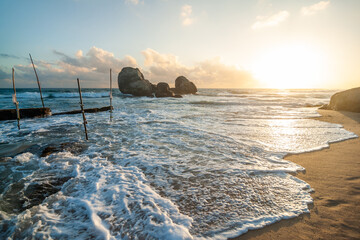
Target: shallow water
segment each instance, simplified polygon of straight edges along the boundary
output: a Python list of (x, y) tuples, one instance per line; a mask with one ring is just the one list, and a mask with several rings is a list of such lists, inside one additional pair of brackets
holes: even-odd
[[(23, 119), (19, 132), (15, 121), (0, 122), (0, 149), (21, 149), (3, 154), (0, 160), (0, 238), (22, 239), (29, 237), (44, 239), (88, 239), (177, 239), (208, 238), (221, 239), (242, 234), (249, 229), (259, 228), (284, 218), (294, 217), (309, 211), (311, 186), (289, 173), (305, 170), (298, 165), (282, 159), (288, 153), (299, 153), (327, 147), (329, 143), (355, 137), (356, 135), (345, 130), (339, 125), (308, 119), (317, 116), (316, 106), (327, 103), (334, 91), (322, 90), (284, 90), (200, 89), (199, 94), (185, 96), (181, 99), (166, 98), (162, 99), (125, 96), (114, 90), (114, 119), (110, 121), (109, 112), (86, 114), (88, 121), (89, 141), (84, 141), (84, 136), (81, 115), (67, 115), (36, 119)], [(57, 112), (79, 109), (77, 89), (45, 89), (43, 93), (46, 106)], [(107, 89), (83, 89), (84, 107), (91, 108), (109, 105)], [(17, 90), (20, 107), (39, 107), (39, 95), (34, 89)], [(11, 90), (0, 90), (0, 108), (14, 108), (11, 99)], [(54, 151), (48, 155), (40, 157), (46, 147)]]

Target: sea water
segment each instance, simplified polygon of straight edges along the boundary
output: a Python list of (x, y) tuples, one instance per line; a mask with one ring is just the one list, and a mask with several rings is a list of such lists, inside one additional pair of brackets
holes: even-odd
[[(314, 190), (305, 182), (297, 178), (295, 173), (305, 169), (301, 166), (283, 159), (286, 154), (312, 151), (328, 147), (329, 143), (357, 137), (354, 133), (348, 132), (340, 125), (309, 119), (320, 115), (315, 111), (319, 105), (327, 103), (334, 90), (280, 90), (200, 89), (197, 95), (186, 95), (182, 98), (160, 98), (134, 97), (122, 94), (115, 88), (113, 95), (114, 112), (112, 122), (109, 112), (91, 113), (87, 114), (89, 140), (85, 141), (81, 114), (56, 116), (21, 120), (21, 131), (17, 129), (16, 121), (0, 121), (0, 239), (23, 239), (200, 239), (226, 239), (275, 222), (309, 212), (308, 204), (313, 203), (310, 193)], [(53, 113), (79, 109), (79, 96), (76, 89), (43, 89), (45, 106), (50, 107)], [(109, 89), (82, 89), (85, 108), (109, 106)], [(35, 89), (18, 89), (17, 94), (20, 108), (41, 107), (39, 94)], [(10, 89), (1, 89), (0, 94), (0, 109), (13, 108)], [(54, 149), (45, 156), (41, 154), (45, 149)]]

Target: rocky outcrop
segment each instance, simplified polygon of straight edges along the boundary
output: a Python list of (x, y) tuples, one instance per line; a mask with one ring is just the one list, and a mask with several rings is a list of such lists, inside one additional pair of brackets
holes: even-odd
[(179, 76), (175, 81), (175, 86), (174, 90), (176, 94), (194, 94), (197, 92), (197, 88), (193, 82), (189, 81), (186, 77), (182, 76)]
[(152, 96), (153, 90), (153, 86), (148, 80), (144, 79), (143, 75), (138, 68), (126, 67), (124, 67), (121, 71), (118, 76), (118, 83), (119, 89), (122, 93), (127, 94), (131, 94), (135, 96)]
[(168, 83), (162, 82), (156, 85), (145, 79), (143, 75), (138, 68), (124, 67), (121, 71), (118, 76), (118, 83), (119, 89), (122, 93), (127, 94), (131, 94), (135, 96), (153, 96), (154, 93), (156, 97), (172, 97), (179, 98), (183, 97), (179, 94), (195, 94), (197, 91), (195, 84), (183, 76), (179, 76), (175, 81), (175, 88), (170, 88)]
[(155, 96), (159, 98), (162, 97), (174, 97), (175, 95), (173, 91), (171, 91), (169, 86), (168, 83), (163, 82), (159, 82), (161, 83), (158, 83), (156, 89)]
[[(27, 108), (25, 109), (19, 109), (20, 117), (20, 119), (26, 118), (43, 117), (51, 116), (52, 114), (50, 108)], [(16, 120), (17, 118), (17, 116), (16, 109), (1, 109), (0, 112), (0, 120)]]
[(43, 149), (41, 154), (40, 157), (45, 157), (50, 155), (54, 153), (61, 152), (63, 151), (70, 152), (75, 155), (78, 155), (88, 149), (88, 146), (78, 142), (64, 142), (66, 143), (56, 144), (51, 144), (47, 146)]
[[(84, 112), (87, 113), (94, 113), (106, 111), (113, 110), (115, 109), (111, 106), (105, 106), (107, 107), (96, 108), (84, 109)], [(52, 114), (53, 116), (60, 115), (74, 114), (78, 114), (82, 113), (82, 110), (72, 110), (74, 111), (62, 112), (58, 113), (54, 113)]]
[(360, 112), (360, 87), (356, 88), (355, 88), (340, 92), (339, 92), (335, 94), (331, 97), (330, 102), (327, 106), (322, 108), (323, 109), (328, 109), (340, 111)]

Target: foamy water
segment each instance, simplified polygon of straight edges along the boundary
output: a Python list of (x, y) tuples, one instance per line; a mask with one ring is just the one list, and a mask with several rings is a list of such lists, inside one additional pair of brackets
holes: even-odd
[[(115, 107), (113, 122), (109, 121), (109, 112), (86, 114), (88, 121), (89, 141), (84, 141), (81, 115), (68, 115), (37, 119), (23, 119), (19, 132), (15, 121), (0, 122), (0, 149), (10, 149), (17, 153), (2, 157), (0, 164), (0, 238), (73, 239), (179, 239), (205, 238), (222, 239), (237, 236), (251, 229), (259, 228), (282, 219), (294, 217), (309, 211), (311, 186), (291, 174), (305, 169), (282, 158), (288, 153), (299, 153), (327, 147), (329, 143), (356, 137), (356, 135), (345, 130), (339, 125), (307, 119), (318, 115), (316, 106), (327, 103), (334, 91), (318, 90), (285, 91), (269, 90), (213, 90), (201, 89), (198, 95), (188, 95), (181, 99), (166, 98), (162, 99), (124, 96), (116, 89), (113, 102)], [(79, 109), (77, 90), (61, 90), (49, 89), (44, 91), (45, 104), (55, 112)], [(108, 91), (101, 89), (85, 89), (83, 93), (85, 108), (108, 106)], [(38, 92), (31, 90), (20, 90), (17, 95), (21, 107), (39, 107)], [(0, 90), (0, 108), (13, 108), (9, 90)], [(41, 153), (48, 145), (57, 148), (56, 152), (41, 158)]]

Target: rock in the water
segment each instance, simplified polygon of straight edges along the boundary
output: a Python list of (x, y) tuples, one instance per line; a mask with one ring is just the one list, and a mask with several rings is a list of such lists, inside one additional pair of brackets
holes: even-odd
[[(50, 108), (27, 108), (25, 109), (19, 109), (20, 117), (20, 119), (26, 118), (41, 117), (51, 116), (52, 114)], [(0, 112), (0, 120), (13, 120), (17, 119), (17, 116), (16, 109), (1, 109)]]
[(168, 83), (163, 82), (159, 82), (161, 83), (158, 83), (156, 89), (155, 96), (159, 98), (162, 97), (174, 97), (175, 95), (173, 91), (171, 91), (169, 86)]
[(175, 89), (174, 89), (176, 94), (194, 94), (197, 92), (197, 88), (194, 83), (188, 80), (187, 78), (183, 76), (179, 76), (175, 81)]
[(360, 112), (360, 87), (356, 88), (355, 88), (340, 92), (337, 93), (332, 96), (330, 100), (330, 104), (329, 104), (328, 108), (334, 110), (341, 111)]
[(41, 157), (46, 157), (52, 154), (57, 152), (66, 151), (70, 152), (75, 155), (77, 155), (81, 153), (87, 149), (89, 147), (86, 145), (82, 144), (78, 142), (64, 142), (66, 143), (56, 144), (52, 144), (48, 145), (45, 149), (44, 148), (40, 156)]
[(138, 68), (126, 67), (124, 67), (121, 71), (118, 76), (118, 83), (119, 89), (122, 93), (127, 94), (131, 94), (135, 96), (152, 96), (153, 91), (153, 87), (151, 83), (149, 81), (145, 79), (143, 75)]
[(152, 93), (155, 93), (157, 89), (157, 85), (152, 83), (151, 82), (152, 89)]

